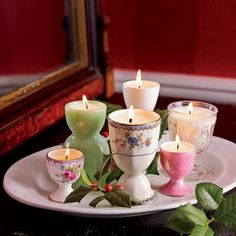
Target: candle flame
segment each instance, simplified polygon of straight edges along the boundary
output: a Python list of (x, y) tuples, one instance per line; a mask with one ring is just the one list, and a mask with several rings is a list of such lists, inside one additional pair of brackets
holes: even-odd
[(175, 137), (176, 141), (176, 145), (178, 151), (180, 144), (180, 138), (178, 134), (177, 133)]
[(137, 73), (136, 79), (136, 83), (138, 88), (141, 88), (142, 83), (141, 74), (141, 70), (139, 69)]
[(65, 160), (67, 160), (70, 154), (70, 151), (68, 147), (66, 149), (65, 156)]
[(191, 101), (188, 105), (188, 111), (189, 115), (191, 115), (193, 111), (193, 105)]
[(85, 95), (82, 96), (83, 103), (86, 108), (87, 110), (88, 108), (88, 101)]
[(134, 110), (133, 105), (131, 105), (128, 111), (128, 115), (129, 123), (133, 123), (132, 122), (134, 118)]

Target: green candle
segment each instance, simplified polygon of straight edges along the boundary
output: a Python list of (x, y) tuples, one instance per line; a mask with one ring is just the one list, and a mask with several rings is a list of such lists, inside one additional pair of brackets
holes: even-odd
[(83, 101), (74, 101), (66, 104), (65, 109), (65, 113), (66, 121), (68, 126), (73, 133), (66, 139), (65, 144), (66, 147), (75, 148), (82, 151), (85, 158), (84, 162), (84, 167), (87, 173), (91, 175), (95, 174), (97, 169), (101, 163), (104, 154), (109, 154), (109, 148), (106, 139), (99, 134), (105, 122), (106, 114), (106, 106), (104, 103), (96, 101), (87, 101), (86, 96)]

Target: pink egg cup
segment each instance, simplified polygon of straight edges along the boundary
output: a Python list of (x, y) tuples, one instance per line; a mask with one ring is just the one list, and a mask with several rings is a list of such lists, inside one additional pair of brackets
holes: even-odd
[(191, 152), (172, 152), (164, 149), (162, 145), (161, 144), (160, 151), (160, 156), (161, 164), (163, 168), (170, 177), (171, 178), (169, 182), (160, 187), (160, 192), (166, 195), (173, 196), (183, 196), (192, 193), (192, 187), (188, 184), (184, 182), (184, 178), (192, 169), (194, 165), (196, 153), (194, 145)]

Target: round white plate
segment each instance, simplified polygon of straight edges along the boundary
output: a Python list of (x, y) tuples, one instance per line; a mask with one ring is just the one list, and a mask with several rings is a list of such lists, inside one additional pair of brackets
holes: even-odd
[[(52, 147), (33, 154), (24, 158), (13, 164), (5, 174), (3, 184), (5, 191), (14, 199), (25, 204), (35, 207), (58, 211), (79, 216), (94, 217), (112, 217), (114, 218), (148, 214), (162, 210), (175, 208), (188, 202), (195, 204), (196, 201), (194, 193), (190, 195), (182, 197), (169, 197), (159, 193), (156, 201), (148, 205), (137, 206), (130, 208), (111, 207), (104, 205), (97, 208), (90, 207), (88, 204), (92, 197), (91, 195), (86, 197), (79, 203), (64, 204), (53, 202), (48, 198), (50, 192), (54, 191), (56, 189), (56, 185), (50, 178), (47, 172), (45, 159), (45, 155), (50, 149), (54, 149), (56, 147)], [(205, 154), (199, 158), (199, 163), (204, 166), (207, 166), (210, 171), (210, 175), (203, 181), (213, 182), (223, 188), (224, 192), (227, 192), (236, 186), (236, 177), (235, 173), (236, 167), (236, 144), (218, 137), (213, 137), (209, 147)], [(167, 176), (161, 172), (160, 176), (148, 175), (152, 186), (158, 193), (158, 188), (170, 179)], [(194, 187), (199, 182), (191, 182), (190, 184)]]

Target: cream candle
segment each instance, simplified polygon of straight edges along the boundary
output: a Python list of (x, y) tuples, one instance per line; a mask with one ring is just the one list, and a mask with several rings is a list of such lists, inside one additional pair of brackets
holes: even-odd
[(168, 120), (168, 127), (170, 132), (170, 136), (171, 140), (174, 140), (176, 134), (178, 133), (181, 139), (181, 140), (189, 142), (195, 145), (197, 150), (197, 154), (201, 153), (207, 148), (213, 133), (215, 123), (216, 123), (217, 108), (210, 104), (202, 102), (196, 101), (182, 101), (173, 103), (168, 106), (169, 115)]
[(160, 191), (164, 194), (172, 196), (182, 196), (188, 194), (192, 192), (192, 188), (186, 183), (184, 183), (183, 178), (190, 172), (193, 167), (195, 159), (195, 148), (193, 144), (186, 142), (180, 142), (178, 134), (176, 136), (176, 141), (171, 141), (163, 143), (160, 148), (160, 156), (161, 164), (163, 168), (168, 174), (171, 178), (171, 180), (160, 188)]
[(50, 193), (50, 199), (54, 201), (63, 203), (68, 195), (73, 191), (71, 185), (80, 177), (81, 171), (83, 167), (84, 161), (84, 157), (82, 152), (78, 150), (69, 148), (59, 148), (48, 152), (46, 156), (46, 163), (48, 172), (50, 176), (58, 185), (58, 187), (54, 192)]
[(106, 105), (102, 102), (90, 100), (88, 102), (85, 96), (83, 96), (83, 100), (77, 101), (73, 101), (66, 104), (65, 109), (65, 113), (66, 121), (68, 126), (72, 132), (72, 135), (69, 136), (65, 142), (65, 146), (75, 148), (80, 150), (84, 153), (85, 159), (85, 169), (90, 175), (94, 175), (97, 169), (100, 165), (104, 154), (109, 154), (109, 148), (106, 139), (99, 134), (105, 122), (106, 114)]
[(144, 80), (141, 79), (141, 72), (142, 71), (138, 70), (136, 78), (136, 80), (124, 82), (123, 85), (123, 95), (125, 102), (127, 108), (133, 105), (135, 109), (136, 108), (140, 108), (152, 111), (155, 107), (158, 97), (160, 88), (160, 84), (156, 82), (152, 81)]
[(155, 196), (154, 192), (151, 188), (150, 184), (147, 178), (144, 174), (144, 172), (151, 163), (158, 148), (158, 140), (160, 129), (160, 117), (157, 113), (141, 109), (133, 109), (131, 105), (131, 108), (116, 111), (111, 113), (108, 118), (108, 123), (111, 147), (114, 159), (118, 167), (125, 173), (122, 179), (122, 182), (126, 191), (136, 198), (142, 201), (150, 201), (154, 200)]

